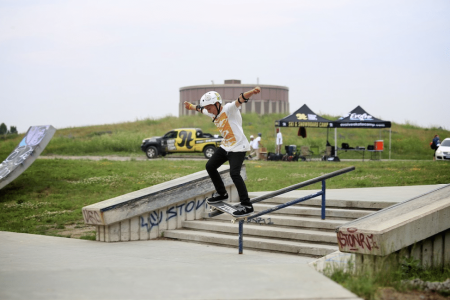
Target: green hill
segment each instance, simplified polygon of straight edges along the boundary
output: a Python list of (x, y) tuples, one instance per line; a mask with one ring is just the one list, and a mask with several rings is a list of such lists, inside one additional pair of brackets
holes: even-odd
[[(174, 117), (170, 116), (157, 119), (148, 119), (131, 122), (59, 129), (44, 151), (42, 155), (109, 155), (132, 156), (143, 156), (140, 146), (143, 139), (152, 136), (160, 136), (173, 128), (188, 127), (197, 127), (202, 128), (204, 132), (213, 133), (219, 132), (209, 118), (201, 115)], [(391, 159), (431, 160), (433, 152), (428, 145), (436, 133), (440, 135), (441, 140), (450, 136), (450, 131), (436, 128), (423, 128), (409, 124), (401, 124), (393, 123), (391, 141)], [(275, 149), (275, 133), (274, 121), (283, 118), (285, 114), (270, 114), (261, 116), (256, 114), (244, 114), (243, 119), (244, 131), (248, 137), (262, 132), (262, 144), (272, 153)], [(383, 159), (389, 158), (389, 129), (337, 129), (338, 147), (343, 143), (348, 143), (351, 147), (373, 145), (375, 140), (383, 140), (385, 149)], [(309, 146), (317, 154), (324, 153), (327, 140), (327, 129), (307, 128), (307, 139), (297, 136), (297, 128), (281, 128), (285, 145)], [(0, 161), (4, 160), (19, 143), (23, 135), (9, 136), (0, 141)], [(339, 152), (339, 158), (362, 158), (359, 153)], [(328, 132), (328, 141), (334, 146), (334, 128)], [(338, 118), (331, 116), (323, 116), (333, 120)]]

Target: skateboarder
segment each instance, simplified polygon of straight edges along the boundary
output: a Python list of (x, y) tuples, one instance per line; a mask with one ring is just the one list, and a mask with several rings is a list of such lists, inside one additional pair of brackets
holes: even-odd
[(240, 203), (233, 215), (238, 217), (248, 215), (253, 212), (253, 207), (250, 201), (245, 183), (240, 174), (241, 167), (244, 161), (246, 152), (250, 150), (250, 145), (243, 131), (242, 124), (242, 118), (239, 109), (241, 105), (247, 102), (252, 95), (260, 93), (261, 89), (257, 87), (252, 90), (240, 94), (237, 100), (222, 106), (222, 99), (218, 92), (212, 91), (208, 92), (201, 97), (200, 104), (196, 106), (188, 102), (184, 102), (186, 109), (200, 112), (211, 117), (213, 121), (223, 137), (222, 144), (208, 161), (206, 165), (206, 169), (215, 187), (216, 191), (211, 198), (207, 199), (208, 203), (218, 203), (229, 198), (219, 173), (217, 169), (228, 160), (230, 167), (230, 174), (238, 192)]

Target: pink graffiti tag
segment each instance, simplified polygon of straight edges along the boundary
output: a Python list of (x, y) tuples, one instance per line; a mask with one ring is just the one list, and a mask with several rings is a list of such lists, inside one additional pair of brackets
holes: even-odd
[(345, 248), (349, 247), (351, 251), (357, 251), (359, 250), (358, 246), (363, 249), (367, 249), (370, 251), (373, 249), (379, 249), (376, 243), (373, 239), (373, 234), (369, 234), (367, 235), (363, 233), (358, 233), (356, 228), (347, 228), (348, 233), (344, 233), (339, 231), (337, 235), (339, 246), (341, 248)]

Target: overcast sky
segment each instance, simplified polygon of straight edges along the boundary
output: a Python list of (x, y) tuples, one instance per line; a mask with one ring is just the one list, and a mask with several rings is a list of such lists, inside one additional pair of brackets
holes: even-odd
[(0, 0), (0, 122), (19, 127), (18, 132), (24, 132), (32, 125), (52, 125), (57, 128), (112, 123), (171, 115), (178, 116), (179, 87), (222, 82), (226, 79), (239, 79), (246, 84), (274, 84), (288, 87), (291, 112), (305, 104), (319, 114), (344, 115), (359, 105), (375, 117), (400, 123), (407, 122), (425, 127), (440, 126), (450, 129), (450, 0), (378, 0), (374, 1), (348, 0), (207, 1), (63, 0)]

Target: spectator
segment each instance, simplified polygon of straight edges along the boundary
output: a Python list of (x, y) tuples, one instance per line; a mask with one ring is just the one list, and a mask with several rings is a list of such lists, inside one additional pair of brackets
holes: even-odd
[(433, 139), (432, 142), (432, 149), (434, 149), (433, 158), (434, 161), (435, 159), (436, 150), (439, 148), (440, 144), (440, 140), (438, 135), (436, 134)]
[(250, 143), (249, 141), (250, 147), (250, 153), (248, 157), (248, 159), (252, 159), (252, 155), (255, 155), (256, 153), (255, 149), (253, 147), (254, 137), (252, 134), (250, 137)]
[(260, 158), (260, 149), (262, 146), (261, 141), (260, 143), (262, 134), (260, 133), (258, 133), (258, 137), (254, 139), (253, 144), (253, 149), (255, 150), (256, 154), (255, 160), (259, 160)]
[(277, 134), (276, 139), (276, 154), (281, 154), (281, 150), (283, 142), (282, 135), (278, 127), (276, 130)]

